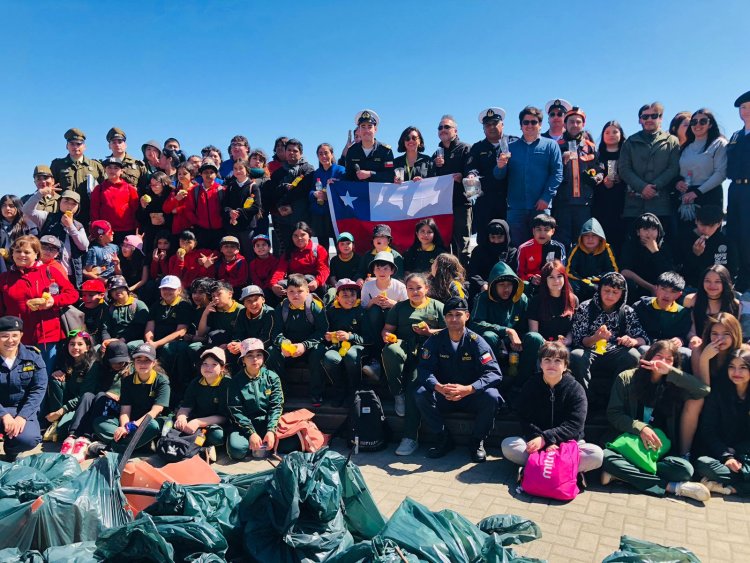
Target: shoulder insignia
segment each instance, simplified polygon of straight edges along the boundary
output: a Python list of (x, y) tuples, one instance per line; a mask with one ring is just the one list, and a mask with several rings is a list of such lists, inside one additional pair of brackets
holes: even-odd
[(391, 149), (391, 146), (387, 144), (383, 144), (382, 146), (389, 150)]
[(422, 359), (426, 360), (430, 358), (430, 351), (427, 347), (423, 347), (421, 357), (423, 358)]
[(477, 334), (472, 332), (472, 333), (469, 334), (470, 339), (475, 341), (476, 340), (478, 335)]
[(40, 354), (41, 356), (41, 352), (40, 349), (32, 345), (27, 345), (26, 348)]

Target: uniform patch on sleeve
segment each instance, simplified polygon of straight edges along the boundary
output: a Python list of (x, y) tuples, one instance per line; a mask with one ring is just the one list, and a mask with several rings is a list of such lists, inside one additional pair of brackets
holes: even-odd
[(393, 168), (394, 166), (394, 165), (393, 161), (386, 161), (384, 165), (386, 169), (387, 168)]
[(422, 349), (422, 353), (421, 355), (422, 359), (426, 360), (430, 358), (430, 352), (428, 348), (424, 348)]
[(491, 353), (487, 352), (480, 357), (480, 361), (482, 365), (484, 365), (492, 361), (492, 357)]
[(272, 392), (272, 391), (270, 388), (265, 390), (265, 394), (266, 396), (270, 396)]

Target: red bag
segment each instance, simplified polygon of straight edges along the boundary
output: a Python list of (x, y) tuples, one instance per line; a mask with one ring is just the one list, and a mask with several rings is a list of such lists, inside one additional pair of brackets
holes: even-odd
[(560, 444), (558, 449), (550, 451), (542, 450), (530, 454), (523, 471), (523, 476), (521, 486), (523, 490), (530, 495), (561, 500), (573, 500), (579, 492), (577, 481), (579, 466), (579, 448), (576, 441), (571, 440)]
[(326, 445), (330, 441), (330, 436), (321, 432), (312, 420), (315, 414), (305, 408), (299, 410), (285, 413), (281, 416), (276, 431), (277, 442), (276, 449), (280, 440), (291, 437), (296, 435), (299, 439), (301, 444), (301, 451), (306, 452), (314, 452)]

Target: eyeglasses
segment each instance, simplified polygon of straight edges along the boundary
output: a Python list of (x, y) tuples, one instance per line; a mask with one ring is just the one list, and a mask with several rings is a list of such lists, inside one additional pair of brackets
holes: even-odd
[(647, 113), (643, 113), (645, 114), (641, 114), (640, 119), (645, 121), (646, 120), (655, 120), (660, 118), (661, 114), (657, 113), (653, 113), (649, 114)]
[(75, 329), (68, 332), (67, 335), (70, 339), (77, 336), (81, 336), (83, 338), (90, 338), (90, 334), (89, 333), (82, 329)]
[(562, 117), (564, 116), (564, 112), (560, 111), (550, 111), (548, 115), (550, 116), (548, 117)]
[(410, 141), (417, 141), (421, 139), (417, 136), (415, 135), (411, 135), (406, 137), (405, 136), (405, 140)]
[(710, 121), (710, 119), (705, 117), (703, 118), (694, 118), (690, 120), (690, 124), (691, 126), (695, 126), (699, 125), (703, 126), (707, 125)]
[(453, 128), (453, 126), (449, 125), (439, 125), (438, 127), (438, 131), (447, 130), (449, 130)]
[(522, 122), (521, 122), (523, 126), (527, 126), (531, 125), (535, 126), (539, 124), (539, 121), (537, 120), (522, 120)]

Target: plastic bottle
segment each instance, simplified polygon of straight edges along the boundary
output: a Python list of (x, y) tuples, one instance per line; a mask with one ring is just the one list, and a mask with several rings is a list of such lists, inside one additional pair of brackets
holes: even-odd
[[(320, 178), (316, 178), (315, 188), (315, 192), (318, 193), (323, 191), (323, 187)], [(316, 200), (318, 205), (324, 205), (325, 201), (322, 196), (316, 196)]]
[(207, 432), (205, 428), (203, 428), (200, 433), (196, 436), (195, 443), (197, 445), (201, 448), (204, 444), (206, 439), (206, 434)]
[(511, 351), (508, 356), (508, 365), (509, 363), (508, 372), (508, 377), (514, 378), (518, 376), (518, 370), (520, 358), (519, 352)]
[(173, 427), (173, 421), (170, 419), (171, 420), (167, 420), (162, 429), (161, 436), (163, 437), (167, 436), (169, 432)]

